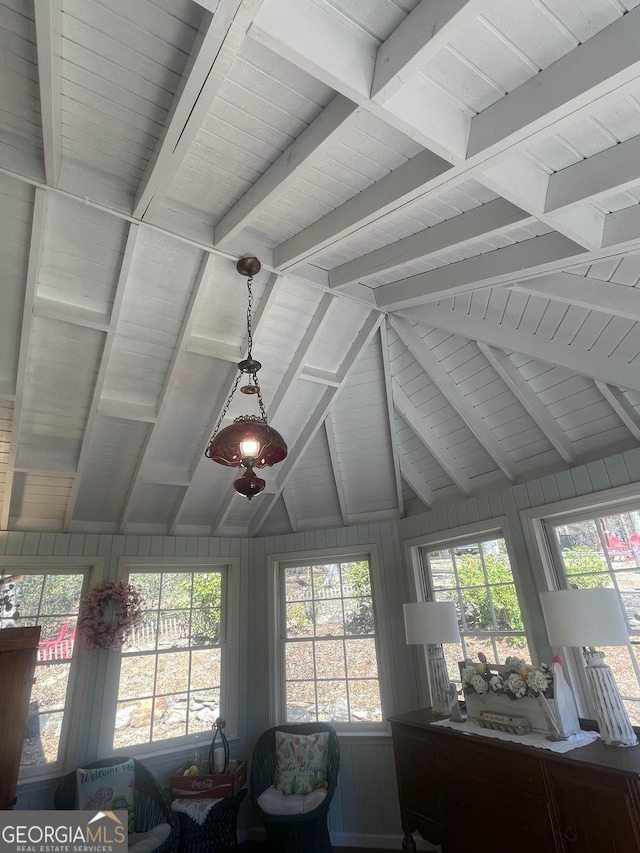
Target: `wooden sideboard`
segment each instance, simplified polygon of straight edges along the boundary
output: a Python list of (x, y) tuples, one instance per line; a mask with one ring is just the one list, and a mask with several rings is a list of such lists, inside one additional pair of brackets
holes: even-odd
[(390, 717), (404, 837), (402, 850), (412, 853), (417, 849), (412, 834), (417, 830), (425, 840), (442, 845), (443, 853), (623, 853), (640, 853), (640, 746), (621, 748), (607, 746), (598, 741), (562, 754), (431, 725), (435, 720), (429, 708)]
[(0, 629), (0, 771), (0, 811), (13, 808), (28, 713), (40, 632), (40, 626), (34, 627)]

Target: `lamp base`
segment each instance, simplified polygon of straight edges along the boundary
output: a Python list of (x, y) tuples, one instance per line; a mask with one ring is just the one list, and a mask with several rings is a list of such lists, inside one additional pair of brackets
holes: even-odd
[(630, 723), (611, 669), (604, 661), (605, 654), (592, 648), (585, 649), (584, 654), (586, 665), (585, 671), (596, 709), (598, 724), (602, 741), (607, 745), (625, 747), (638, 745), (638, 739)]
[(451, 701), (449, 693), (449, 678), (446, 664), (443, 653), (442, 644), (430, 644), (427, 648), (428, 666), (433, 716), (447, 718), (451, 716)]

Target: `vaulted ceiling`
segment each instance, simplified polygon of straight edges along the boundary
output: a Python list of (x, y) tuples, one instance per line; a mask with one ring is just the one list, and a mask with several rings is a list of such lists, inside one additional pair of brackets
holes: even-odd
[[(402, 517), (626, 450), (640, 441), (640, 11), (635, 0), (61, 0), (0, 0), (0, 529), (153, 534), (263, 535)], [(264, 364), (259, 376), (269, 420), (289, 443), (288, 459), (266, 471), (266, 492), (249, 502), (231, 489), (236, 472), (208, 461), (203, 453), (246, 353), (246, 280), (235, 271), (237, 258), (257, 255), (263, 268), (254, 280), (253, 355)], [(253, 407), (238, 393), (223, 424)]]

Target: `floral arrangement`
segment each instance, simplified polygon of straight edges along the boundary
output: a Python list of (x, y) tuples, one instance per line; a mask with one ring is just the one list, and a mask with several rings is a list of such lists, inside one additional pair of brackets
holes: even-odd
[(91, 649), (103, 649), (119, 650), (130, 635), (133, 627), (143, 619), (142, 609), (144, 602), (142, 595), (135, 587), (122, 581), (106, 581), (91, 590), (82, 598), (77, 626), (77, 631)]
[(535, 667), (516, 657), (507, 657), (504, 666), (488, 665), (485, 654), (479, 653), (479, 663), (475, 664), (468, 659), (461, 666), (461, 680), (464, 694), (503, 694), (514, 700), (526, 697), (538, 698), (542, 695), (550, 699), (553, 695), (553, 676), (549, 667), (545, 664)]

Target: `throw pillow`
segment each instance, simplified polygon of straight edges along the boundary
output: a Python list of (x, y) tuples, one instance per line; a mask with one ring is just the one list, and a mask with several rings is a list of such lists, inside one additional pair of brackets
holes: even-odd
[(257, 802), (261, 809), (268, 814), (297, 814), (306, 813), (314, 810), (323, 802), (327, 795), (327, 788), (319, 788), (306, 795), (285, 795), (278, 789), (270, 787), (258, 797)]
[(274, 786), (281, 790), (283, 794), (307, 794), (325, 783), (328, 753), (329, 732), (322, 732), (305, 735), (276, 731), (276, 754), (277, 762)]
[(129, 832), (134, 830), (134, 796), (135, 766), (132, 758), (121, 764), (91, 769), (80, 768), (76, 769), (77, 808), (83, 810), (115, 811), (120, 809), (127, 810), (127, 821)]

